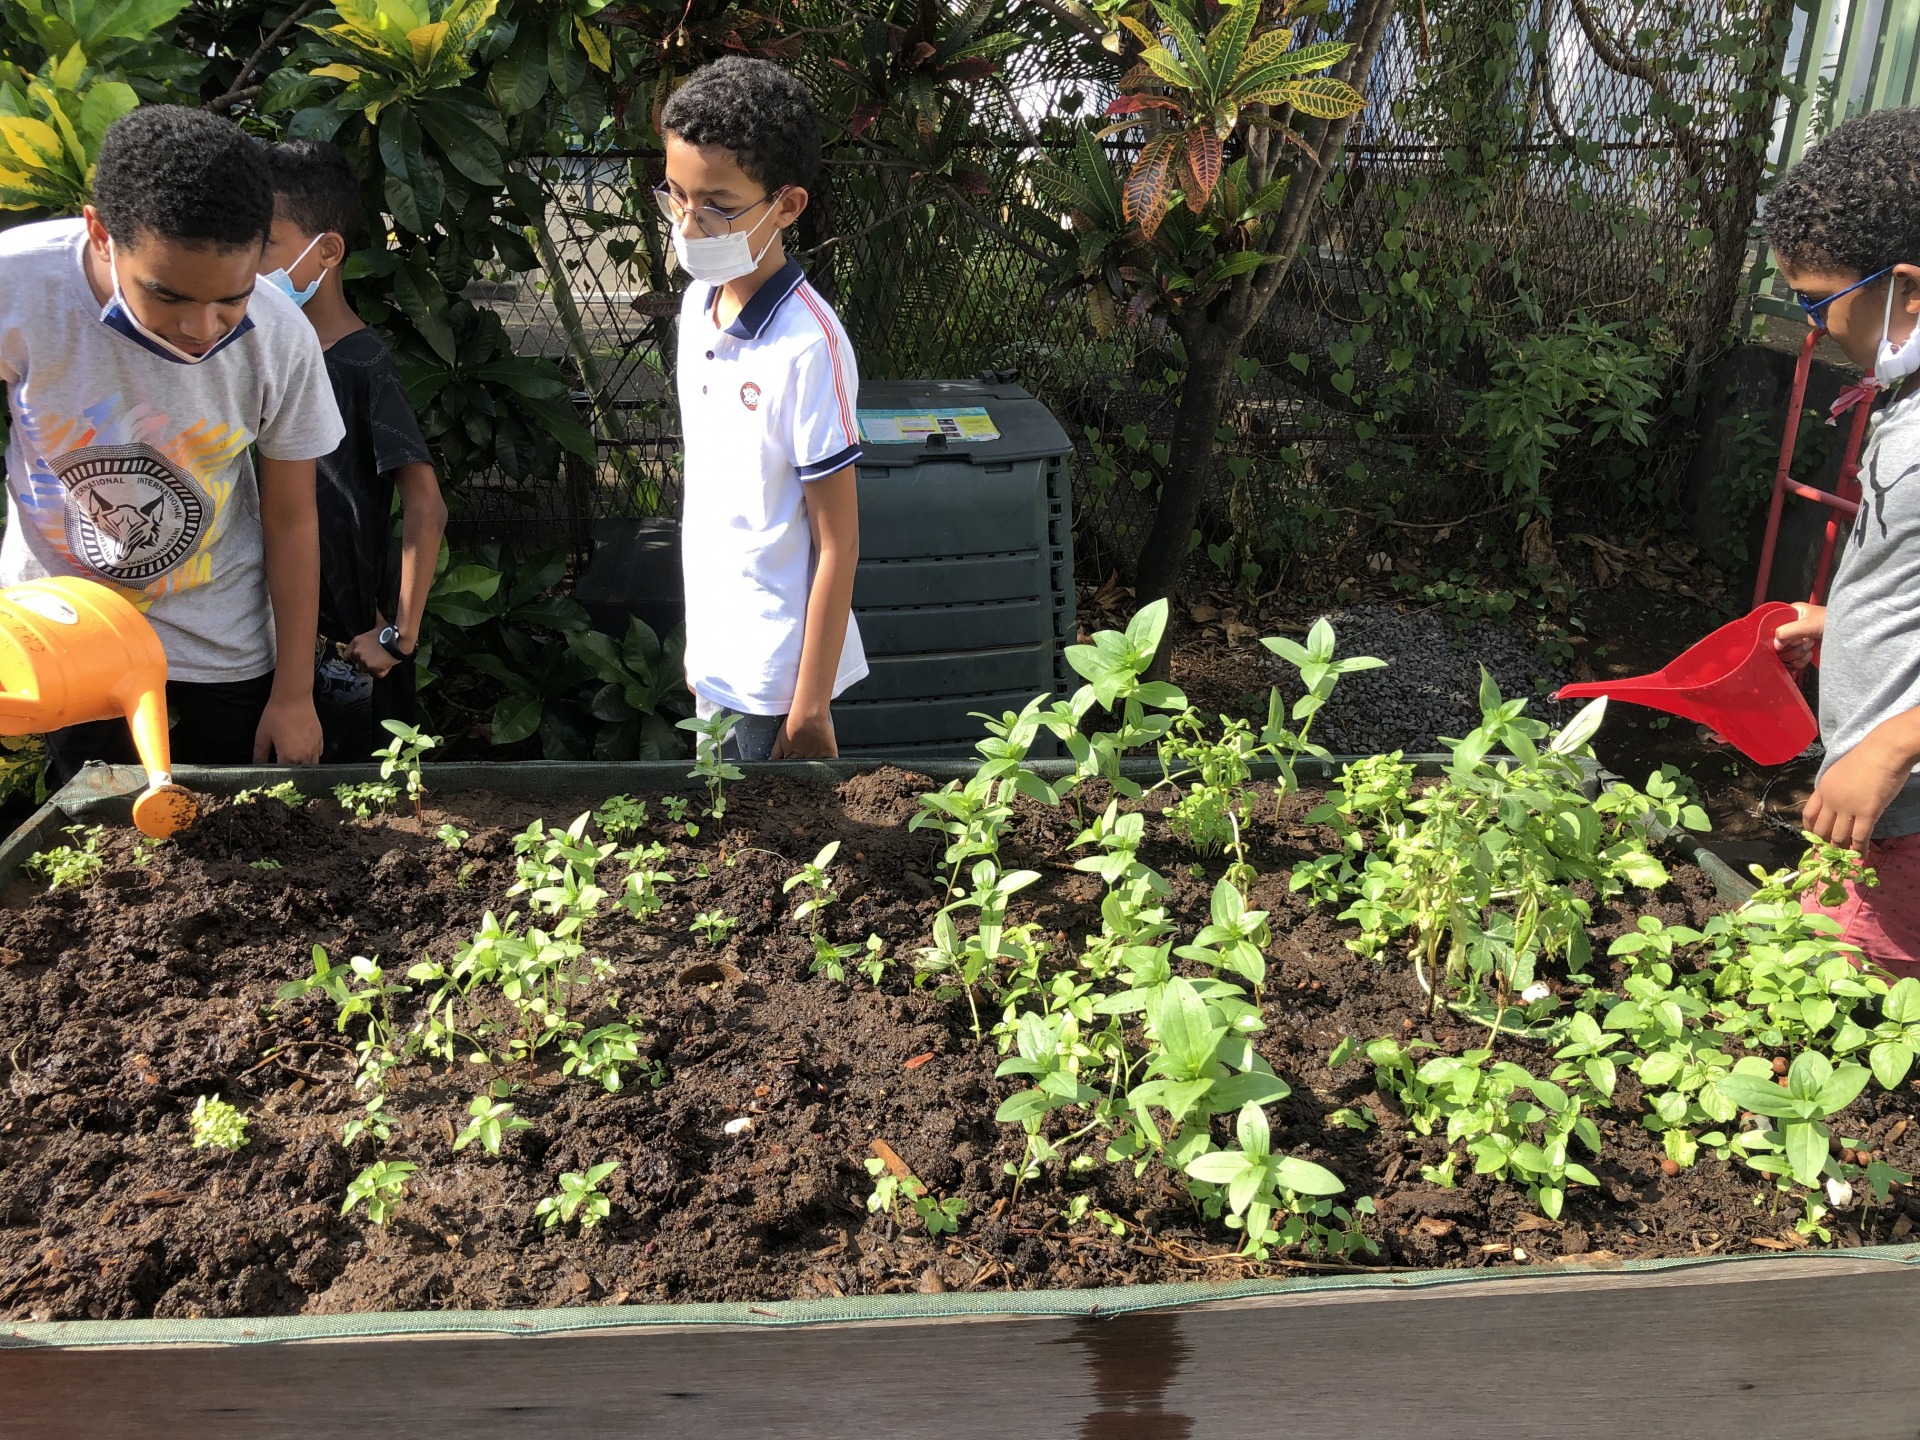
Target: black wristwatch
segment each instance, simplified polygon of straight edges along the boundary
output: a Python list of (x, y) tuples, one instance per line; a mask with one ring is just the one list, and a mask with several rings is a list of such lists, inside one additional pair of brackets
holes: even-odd
[(389, 624), (377, 634), (377, 643), (396, 660), (405, 660), (407, 655), (400, 647), (400, 633), (395, 625)]

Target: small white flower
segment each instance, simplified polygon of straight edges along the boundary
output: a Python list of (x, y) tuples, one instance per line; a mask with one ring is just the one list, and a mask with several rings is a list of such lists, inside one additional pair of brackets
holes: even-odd
[(1551, 992), (1548, 986), (1542, 982), (1536, 982), (1525, 989), (1521, 994), (1521, 1001), (1528, 1004), (1548, 998)]
[(1832, 1208), (1837, 1211), (1843, 1211), (1851, 1207), (1853, 1200), (1853, 1189), (1850, 1183), (1838, 1178), (1828, 1178), (1825, 1183), (1825, 1190)]
[(743, 1116), (727, 1121), (723, 1128), (726, 1135), (733, 1137), (753, 1131), (754, 1123), (751, 1116)]

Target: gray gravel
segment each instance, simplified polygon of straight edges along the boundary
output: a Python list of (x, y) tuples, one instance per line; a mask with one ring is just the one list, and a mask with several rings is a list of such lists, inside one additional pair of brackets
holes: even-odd
[[(1368, 655), (1389, 661), (1388, 667), (1341, 677), (1327, 706), (1314, 722), (1311, 738), (1338, 755), (1439, 750), (1439, 736), (1461, 737), (1479, 724), (1480, 667), (1486, 667), (1506, 697), (1528, 696), (1530, 714), (1558, 725), (1575, 707), (1541, 700), (1538, 680), (1555, 689), (1568, 678), (1541, 658), (1522, 633), (1491, 621), (1460, 622), (1438, 611), (1409, 612), (1382, 605), (1363, 605), (1328, 615), (1337, 637), (1336, 657)], [(1290, 701), (1302, 692), (1295, 670), (1274, 656), (1275, 675), (1281, 691)]]

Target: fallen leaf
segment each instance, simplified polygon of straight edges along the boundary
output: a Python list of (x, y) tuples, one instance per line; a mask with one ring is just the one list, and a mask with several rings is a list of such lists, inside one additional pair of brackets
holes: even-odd
[(903, 1068), (910, 1071), (923, 1066), (934, 1058), (934, 1052), (924, 1052), (910, 1058), (904, 1062)]
[(1768, 1237), (1753, 1237), (1750, 1243), (1760, 1248), (1777, 1252), (1791, 1251), (1799, 1247), (1782, 1240)]
[(1458, 1228), (1455, 1222), (1439, 1217), (1422, 1217), (1416, 1223), (1416, 1229), (1434, 1238), (1445, 1238), (1454, 1234)]
[(1884, 1142), (1889, 1144), (1899, 1140), (1909, 1127), (1912, 1119), (1904, 1117), (1895, 1123)]
[(882, 1160), (889, 1172), (897, 1178), (902, 1180), (911, 1178), (913, 1172), (885, 1140), (876, 1139), (870, 1142), (870, 1148), (876, 1156)]
[(1202, 604), (1196, 604), (1189, 607), (1189, 614), (1194, 623), (1199, 624), (1211, 623), (1219, 618), (1220, 612), (1216, 607)]
[(1536, 1215), (1529, 1215), (1520, 1219), (1514, 1227), (1516, 1232), (1545, 1231), (1557, 1230), (1561, 1227), (1557, 1223), (1545, 1217)]
[(1229, 644), (1238, 644), (1241, 640), (1256, 638), (1258, 633), (1256, 629), (1233, 620), (1228, 620), (1225, 625), (1225, 634)]

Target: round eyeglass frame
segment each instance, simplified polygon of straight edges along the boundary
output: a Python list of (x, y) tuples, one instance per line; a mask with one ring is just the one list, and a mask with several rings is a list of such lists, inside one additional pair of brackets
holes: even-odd
[(719, 238), (732, 233), (733, 223), (761, 206), (772, 203), (789, 187), (785, 186), (738, 210), (729, 212), (714, 206), (698, 206), (684, 203), (664, 185), (652, 188), (657, 209), (670, 225), (679, 226), (689, 214), (693, 217), (695, 228), (705, 238)]

